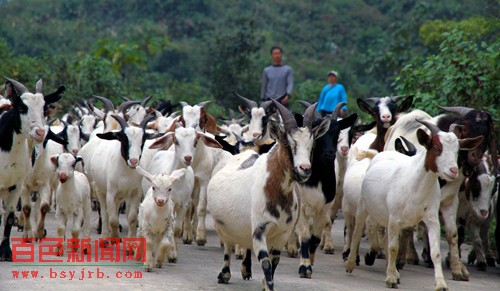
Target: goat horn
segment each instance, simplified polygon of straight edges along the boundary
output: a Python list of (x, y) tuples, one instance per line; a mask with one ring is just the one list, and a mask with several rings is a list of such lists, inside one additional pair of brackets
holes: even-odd
[(197, 105), (202, 108), (203, 108), (211, 102), (212, 101), (205, 101), (201, 102), (198, 104)]
[(400, 95), (402, 96), (394, 96), (390, 97), (391, 100), (396, 103), (402, 99), (406, 98), (408, 96), (404, 96)]
[(143, 99), (140, 103), (142, 107), (146, 107), (146, 104), (150, 101), (153, 96), (151, 95), (152, 96), (148, 96)]
[(12, 83), (13, 86), (17, 94), (20, 96), (26, 92), (29, 92), (29, 90), (21, 83), (15, 80), (5, 77), (6, 80)]
[(418, 119), (416, 119), (416, 121), (422, 124), (428, 128), (431, 132), (431, 134), (436, 134), (441, 131), (437, 126), (431, 123), (426, 121), (422, 121)]
[(303, 121), (304, 126), (305, 126), (310, 129), (311, 129), (314, 121), (317, 116), (316, 115), (317, 112), (316, 111), (317, 102), (308, 107), (305, 112), (304, 114)]
[(187, 102), (181, 101), (180, 103), (182, 107), (188, 106), (189, 104)]
[(284, 127), (286, 132), (291, 132), (297, 130), (298, 128), (296, 121), (293, 115), (292, 114), (285, 106), (278, 102), (273, 99), (271, 100), (275, 106), (276, 106), (283, 120)]
[(127, 109), (133, 105), (140, 104), (141, 102), (139, 101), (131, 100), (123, 103), (119, 106), (118, 111), (125, 113)]
[(250, 109), (258, 107), (257, 103), (254, 101), (246, 98), (240, 95), (234, 91), (233, 90), (233, 95), (234, 95), (240, 99), (243, 103), (242, 105), (243, 105)]
[(125, 96), (121, 96), (119, 97), (125, 101), (130, 101), (133, 100)]
[(456, 107), (449, 107), (439, 106), (438, 104), (438, 107), (444, 111), (458, 114), (462, 116), (464, 116), (471, 111), (474, 110), (474, 109), (466, 107), (454, 106)]
[(308, 102), (303, 100), (300, 100), (298, 101), (299, 103), (300, 104), (306, 108), (307, 108), (312, 105), (311, 104), (311, 103)]
[(273, 106), (273, 102), (270, 100), (266, 101), (265, 101), (261, 103), (260, 107), (261, 107), (266, 111), (264, 112), (269, 112), (269, 111), (272, 107)]
[(104, 97), (95, 95), (92, 96), (95, 98), (96, 98), (104, 103), (106, 111), (107, 112), (113, 111), (114, 110), (114, 106), (112, 102), (108, 99)]
[(337, 120), (339, 114), (342, 107), (348, 104), (345, 104), (347, 103), (341, 102), (339, 103), (338, 103), (336, 107), (332, 113), (330, 117), (333, 120)]
[(43, 82), (41, 78), (40, 80), (38, 80), (35, 86), (35, 92), (38, 93), (42, 94), (42, 92)]
[(60, 121), (62, 122), (66, 129), (69, 125), (69, 124), (65, 121), (61, 119)]
[(129, 126), (125, 120), (120, 116), (116, 115), (111, 115), (111, 117), (113, 117), (120, 125), (123, 131), (126, 127), (130, 127)]
[(139, 126), (141, 128), (145, 130), (145, 128), (149, 122), (156, 118), (157, 117), (153, 114), (149, 114), (151, 115), (146, 116), (141, 122)]
[(368, 102), (377, 103), (380, 99), (380, 97), (370, 97), (368, 98), (364, 98), (363, 100)]

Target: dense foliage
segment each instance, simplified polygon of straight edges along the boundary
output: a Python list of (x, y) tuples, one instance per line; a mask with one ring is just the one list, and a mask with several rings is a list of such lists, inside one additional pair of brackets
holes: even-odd
[[(417, 106), (433, 111), (431, 104), (466, 105), (494, 110), (498, 88), (498, 25), (499, 5), (495, 0), (416, 1), (412, 0), (345, 0), (313, 1), (283, 0), (261, 1), (172, 0), (168, 1), (108, 0), (89, 1), (73, 0), (56, 1), (40, 0), (0, 1), (0, 74), (14, 78), (29, 85), (41, 77), (50, 89), (64, 83), (68, 88), (63, 106), (95, 94), (118, 100), (119, 95), (138, 99), (151, 94), (157, 98), (194, 103), (206, 100), (216, 101), (208, 108), (214, 114), (224, 114), (224, 108), (236, 108), (231, 91), (237, 90), (240, 94), (258, 100), (262, 69), (270, 63), (269, 48), (273, 45), (282, 45), (286, 64), (293, 66), (296, 83), (292, 100), (315, 101), (326, 80), (326, 72), (333, 69), (340, 72), (339, 80), (347, 88), (351, 110), (357, 111), (354, 98), (400, 94), (414, 94), (420, 98)], [(301, 108), (292, 103), (292, 108)]]

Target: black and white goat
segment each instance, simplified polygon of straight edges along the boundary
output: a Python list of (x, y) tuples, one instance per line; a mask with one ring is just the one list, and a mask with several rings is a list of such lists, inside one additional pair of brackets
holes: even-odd
[(313, 128), (313, 118), (315, 106), (309, 107), (304, 116), (303, 127), (299, 127), (293, 115), (282, 105), (277, 102), (273, 101), (277, 107), (283, 120), (285, 130), (280, 129), (277, 125), (272, 127), (271, 134), (278, 142), (268, 153), (259, 156), (258, 153), (250, 150), (235, 156), (220, 170), (211, 179), (208, 186), (208, 208), (214, 219), (216, 230), (224, 244), (224, 265), (218, 277), (219, 283), (228, 283), (231, 276), (229, 266), (233, 243), (238, 245), (248, 250), (242, 265), (242, 273), (243, 279), (251, 278), (251, 248), (259, 260), (264, 273), (263, 288), (267, 290), (274, 290), (274, 273), (279, 262), (280, 252), (288, 239), (295, 225), (299, 215), (299, 200), (296, 186), (298, 182), (304, 182), (311, 176), (311, 157), (314, 141), (327, 132), (330, 122), (330, 118), (326, 118), (317, 126)]
[(2, 114), (0, 118), (0, 168), (3, 172), (0, 176), (0, 198), (3, 202), (5, 209), (6, 219), (3, 219), (4, 223), (4, 227), (3, 238), (0, 247), (0, 261), (12, 261), (12, 251), (10, 245), (10, 236), (15, 217), (14, 211), (19, 199), (26, 178), (30, 171), (31, 165), (30, 159), (32, 146), (28, 145), (33, 142), (40, 143), (44, 141), (46, 133), (44, 115), (44, 109), (51, 103), (55, 102), (61, 98), (65, 88), (62, 86), (54, 93), (44, 96), (42, 93), (42, 79), (36, 83), (36, 93), (32, 93), (21, 83), (12, 79), (6, 78), (5, 91), (5, 97), (11, 101), (12, 108), (8, 111)]

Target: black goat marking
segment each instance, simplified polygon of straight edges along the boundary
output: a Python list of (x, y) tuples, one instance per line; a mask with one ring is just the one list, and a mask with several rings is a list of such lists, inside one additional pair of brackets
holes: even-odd
[(266, 228), (269, 223), (270, 222), (266, 222), (266, 223), (260, 225), (256, 227), (253, 233), (253, 237), (258, 240), (261, 241), (262, 241), (262, 237), (263, 233), (264, 232)]
[(309, 245), (310, 239), (304, 239), (306, 240), (302, 240), (300, 244), (301, 256), (301, 257), (305, 259), (309, 258)]
[(264, 250), (260, 250), (257, 257), (258, 257), (259, 262), (260, 261), (264, 259), (269, 257), (269, 256), (268, 252)]
[(254, 165), (254, 164), (259, 157), (259, 155), (255, 153), (256, 154), (253, 154), (248, 158), (240, 165), (239, 170), (248, 168)]
[[(14, 138), (14, 134), (20, 134), (22, 126), (21, 121), (20, 113), (15, 107), (12, 109), (2, 114), (0, 118), (0, 151), (10, 152), (12, 150)], [(20, 102), (25, 106), (24, 103)]]
[(320, 243), (321, 239), (316, 236), (312, 235), (310, 239), (309, 252), (312, 254), (314, 254), (316, 250)]
[(8, 192), (13, 192), (17, 187), (17, 185), (13, 185), (9, 187), (8, 188)]
[(224, 254), (224, 261), (229, 261), (230, 259), (228, 254)]
[(288, 224), (292, 222), (293, 217), (290, 215), (288, 215), (288, 217), (286, 221), (286, 224)]

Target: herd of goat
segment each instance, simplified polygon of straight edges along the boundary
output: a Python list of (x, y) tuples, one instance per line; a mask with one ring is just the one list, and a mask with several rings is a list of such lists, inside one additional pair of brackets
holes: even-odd
[[(300, 256), (299, 276), (311, 279), (315, 253), (320, 246), (327, 253), (334, 253), (331, 229), (340, 208), (345, 220), (345, 240), (343, 250), (346, 271), (350, 273), (359, 262), (358, 250), (361, 237), (365, 233), (371, 248), (364, 259), (368, 266), (377, 258), (387, 257), (386, 287), (398, 288), (400, 269), (407, 263), (415, 264), (420, 260), (413, 243), (415, 230), (422, 234), (424, 245), (422, 257), (426, 264), (434, 266), (436, 290), (446, 290), (439, 245), (441, 225), (445, 231), (450, 250), (446, 259), (455, 280), (469, 280), (469, 273), (460, 258), (460, 247), (468, 230), (474, 249), (467, 260), (483, 270), (500, 262), (500, 234), (498, 200), (498, 163), (496, 134), (490, 112), (464, 107), (440, 107), (445, 113), (434, 117), (418, 109), (411, 110), (413, 96), (403, 96), (357, 99), (357, 106), (375, 120), (369, 124), (357, 124), (357, 113), (338, 119), (339, 104), (333, 113), (321, 116), (315, 109), (316, 105), (303, 102), (304, 114), (291, 112), (277, 100), (256, 102), (234, 93), (244, 118), (232, 117), (219, 122), (204, 109), (208, 102), (191, 105), (181, 102), (182, 108), (178, 114), (170, 102), (147, 104), (152, 97), (137, 101), (126, 98), (117, 108), (109, 99), (98, 96), (76, 105), (60, 119), (52, 118), (54, 105), (64, 95), (64, 85), (51, 94), (42, 94), (42, 81), (37, 81), (34, 94), (18, 81), (6, 78), (4, 96), (0, 96), (0, 214), (5, 228), (0, 248), (0, 261), (13, 261), (9, 237), (14, 224), (23, 230), (23, 238), (41, 239), (46, 235), (45, 218), (52, 206), (56, 209), (57, 235), (64, 239), (68, 218), (72, 216), (71, 234), (73, 238), (90, 237), (90, 208), (98, 208), (100, 217), (98, 231), (103, 239), (120, 238), (119, 214), (124, 210), (128, 223), (128, 237), (146, 237), (145, 271), (161, 266), (166, 258), (170, 262), (178, 261), (177, 242), (206, 244), (205, 218), (210, 213), (224, 249), (224, 263), (218, 278), (218, 283), (228, 283), (231, 277), (230, 260), (233, 252), (242, 259), (241, 272), (243, 279), (251, 278), (251, 252), (258, 258), (264, 275), (263, 290), (274, 290), (274, 274), (284, 247), (290, 256)], [(496, 216), (497, 223), (495, 235), (496, 261), (488, 245), (490, 221)], [(19, 201), (22, 214), (18, 219), (15, 214)], [(98, 101), (104, 105), (100, 108), (95, 106)]]

